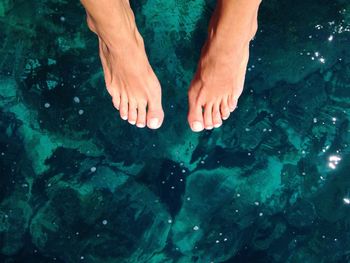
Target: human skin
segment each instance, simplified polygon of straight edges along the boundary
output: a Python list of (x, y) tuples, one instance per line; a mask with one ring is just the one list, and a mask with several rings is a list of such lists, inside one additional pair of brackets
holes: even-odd
[[(161, 126), (164, 118), (161, 96), (161, 86), (148, 60), (143, 39), (137, 28), (134, 15), (130, 6), (129, 0), (81, 0), (87, 14), (87, 22), (90, 29), (97, 34), (99, 41), (99, 53), (103, 69), (106, 86), (115, 108), (119, 110), (121, 118), (140, 128), (147, 126), (152, 129), (156, 129)], [(221, 126), (223, 120), (227, 119), (236, 106), (243, 89), (246, 68), (249, 56), (249, 43), (257, 29), (257, 12), (261, 0), (218, 0), (216, 8), (210, 21), (207, 40), (202, 49), (196, 73), (190, 85), (188, 94), (189, 104), (188, 122), (192, 130), (196, 132)]]
[(164, 117), (161, 101), (161, 86), (156, 76), (149, 63), (146, 53), (143, 39), (137, 29), (134, 16), (128, 0), (81, 0), (87, 12), (87, 22), (90, 29), (97, 34), (99, 41), (99, 53), (102, 65), (107, 89), (112, 98), (115, 108), (119, 110), (121, 118), (128, 121), (131, 125), (136, 125), (141, 128), (147, 126), (152, 129), (156, 129), (160, 127), (163, 121)]
[(246, 69), (249, 57), (249, 44), (257, 30), (258, 24), (257, 20), (258, 10), (261, 0), (219, 0), (210, 21), (207, 39), (202, 49), (200, 58), (195, 75), (190, 85), (188, 94), (189, 104), (188, 122), (193, 131), (198, 131), (220, 127), (223, 120), (227, 119), (232, 111), (236, 108), (238, 99), (243, 91)]

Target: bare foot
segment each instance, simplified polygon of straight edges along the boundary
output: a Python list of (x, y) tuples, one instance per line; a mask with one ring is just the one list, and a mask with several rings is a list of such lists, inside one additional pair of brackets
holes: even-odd
[[(102, 9), (104, 16), (99, 14), (101, 6), (95, 8), (92, 4), (87, 3), (87, 20), (89, 28), (98, 35), (99, 41), (99, 53), (102, 65), (107, 89), (112, 98), (115, 108), (119, 110), (121, 118), (128, 121), (131, 124), (141, 128), (147, 126), (152, 129), (156, 129), (161, 126), (164, 118), (164, 114), (161, 103), (161, 86), (149, 63), (145, 50), (143, 39), (137, 29), (134, 15), (127, 0), (121, 0), (119, 1), (103, 1), (96, 4), (100, 5), (107, 4)], [(95, 18), (91, 12), (96, 12)]]
[[(232, 25), (220, 29), (220, 16), (223, 16), (222, 3), (218, 2), (218, 6), (214, 13), (209, 26), (209, 31), (208, 38), (201, 52), (201, 57), (194, 77), (190, 85), (189, 94), (189, 106), (188, 121), (190, 126), (193, 131), (198, 132), (204, 129), (212, 129), (222, 126), (222, 121), (227, 119), (232, 111), (236, 108), (238, 99), (243, 91), (246, 69), (249, 57), (249, 43), (257, 29), (257, 20), (256, 22), (257, 10), (255, 11), (256, 16), (251, 19), (251, 23), (242, 23), (246, 28), (239, 28)], [(242, 35), (239, 31), (246, 31), (246, 36)], [(225, 3), (232, 2), (237, 1), (226, 1)]]

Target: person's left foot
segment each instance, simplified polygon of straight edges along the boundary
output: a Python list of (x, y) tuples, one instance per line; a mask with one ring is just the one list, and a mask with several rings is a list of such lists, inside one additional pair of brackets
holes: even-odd
[[(217, 40), (213, 34), (209, 34), (208, 38), (202, 50), (200, 60), (198, 64), (197, 71), (190, 85), (188, 94), (189, 100), (189, 106), (188, 121), (190, 126), (193, 131), (198, 132), (204, 129), (208, 130), (222, 126), (222, 121), (227, 119), (232, 111), (236, 108), (237, 101), (243, 90), (247, 64), (249, 57), (249, 41), (244, 42), (240, 36), (230, 35), (226, 37), (237, 40), (233, 40), (238, 42), (228, 48), (225, 39)], [(253, 36), (257, 28), (252, 27)], [(216, 24), (212, 22), (209, 28)], [(215, 29), (210, 30), (215, 32)]]

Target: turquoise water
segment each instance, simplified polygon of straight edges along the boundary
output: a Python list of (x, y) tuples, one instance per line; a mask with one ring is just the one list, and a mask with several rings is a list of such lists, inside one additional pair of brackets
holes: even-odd
[(350, 262), (350, 150), (350, 2), (344, 0), (264, 1), (260, 9), (259, 30), (252, 44), (245, 91), (239, 101), (238, 108), (220, 129), (194, 134), (187, 126), (187, 89), (195, 69), (201, 46), (205, 39), (207, 24), (214, 6), (214, 1), (194, 0), (145, 0), (132, 2), (140, 30), (144, 38), (151, 63), (162, 85), (166, 121), (160, 130), (139, 129), (121, 121), (104, 86), (95, 37), (86, 27), (83, 9), (78, 1), (52, 0), (46, 1), (2, 0), (0, 4), (0, 172), (0, 262), (113, 262), (190, 263), (194, 262), (259, 263), (287, 262), (291, 263)]

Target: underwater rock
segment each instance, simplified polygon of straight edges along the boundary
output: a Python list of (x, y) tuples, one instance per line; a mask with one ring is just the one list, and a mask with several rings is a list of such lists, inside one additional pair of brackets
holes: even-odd
[(333, 73), (332, 76), (326, 86), (327, 93), (330, 97), (333, 100), (339, 105), (344, 105), (344, 107), (349, 107), (350, 91), (350, 65), (344, 65), (343, 63), (339, 63), (333, 67), (331, 72)]
[[(237, 182), (237, 176), (239, 173), (239, 169), (231, 170), (222, 170), (218, 169), (217, 171), (199, 171), (195, 172), (188, 177), (186, 184), (186, 191), (184, 197), (183, 205), (178, 215), (176, 217), (171, 232), (173, 242), (183, 254), (193, 253), (190, 251), (195, 251), (196, 255), (200, 256), (201, 254), (206, 255), (202, 251), (194, 250), (198, 242), (210, 243), (208, 239), (211, 239), (212, 246), (215, 246), (215, 241), (207, 235), (212, 231), (209, 227), (212, 220), (216, 217), (220, 216), (217, 211), (218, 207), (231, 202)], [(222, 249), (221, 244), (211, 252), (213, 259), (213, 254), (218, 254), (218, 250)], [(230, 242), (238, 242), (234, 237)], [(222, 258), (228, 251), (222, 252)], [(206, 254), (208, 261), (211, 255)], [(230, 236), (231, 233), (224, 234)]]
[[(221, 168), (209, 171), (202, 170), (196, 171), (188, 176), (186, 183), (186, 190), (182, 207), (175, 219), (171, 232), (172, 240), (182, 253), (189, 255), (193, 253), (202, 260), (216, 260), (221, 261), (226, 260), (234, 255), (244, 241), (244, 233), (248, 235), (249, 227), (253, 224), (255, 216), (260, 205), (269, 199), (279, 195), (277, 188), (279, 190), (281, 165), (276, 159), (270, 159), (265, 167), (260, 170), (250, 171), (250, 175), (245, 176), (241, 168), (233, 168), (229, 169)], [(208, 254), (208, 246), (212, 246)], [(237, 218), (236, 213), (241, 217)], [(221, 224), (217, 224), (220, 220)], [(218, 226), (217, 230), (214, 226)]]
[(32, 167), (35, 171), (36, 174), (41, 174), (48, 168), (45, 164), (45, 160), (49, 158), (56, 149), (64, 145), (70, 147), (79, 149), (83, 152), (87, 152), (93, 156), (100, 154), (101, 150), (93, 143), (91, 139), (87, 140), (76, 140), (62, 136), (50, 133), (40, 130), (41, 122), (38, 118), (39, 114), (37, 110), (32, 109), (20, 100), (21, 96), (21, 93), (14, 79), (10, 78), (3, 78), (0, 82), (0, 96), (2, 99), (0, 102), (0, 107), (4, 108), (5, 112), (13, 114), (21, 124), (17, 129), (18, 135), (22, 138), (24, 146), (29, 158), (32, 162)]
[(280, 222), (276, 223), (276, 224), (272, 222), (267, 222), (265, 226), (258, 227), (254, 233), (252, 240), (252, 244), (253, 244), (255, 249), (260, 250), (267, 250), (270, 246), (270, 245), (281, 237), (285, 232), (287, 227), (283, 224)]
[(9, 10), (14, 6), (14, 1), (12, 0), (4, 0), (0, 2), (0, 17), (4, 17)]
[[(256, 36), (256, 41), (252, 41), (252, 56), (249, 64), (254, 66), (248, 74), (252, 79), (259, 78), (259, 81), (254, 82), (254, 90), (261, 91), (276, 86), (281, 82), (294, 83), (302, 82), (305, 77), (314, 72), (327, 69), (337, 62), (339, 58), (347, 57), (348, 50), (345, 45), (334, 47), (337, 43), (337, 38), (346, 38), (347, 31), (346, 28), (349, 28), (349, 22), (345, 22), (344, 18), (349, 17), (348, 12), (346, 12), (346, 4), (338, 4), (338, 13), (333, 15), (331, 24), (329, 18), (332, 7), (332, 1), (325, 1), (328, 5), (319, 5), (315, 2), (311, 1), (299, 1), (294, 2), (292, 9), (294, 11), (281, 17), (275, 10), (283, 10), (285, 3), (276, 1), (263, 2), (259, 10), (260, 16), (264, 18), (263, 23), (260, 23), (258, 32)], [(317, 22), (313, 17), (308, 14), (311, 9), (317, 16)], [(327, 38), (334, 33), (335, 39), (331, 43)], [(281, 24), (277, 26), (274, 22), (277, 16)], [(273, 49), (269, 43), (278, 43)], [(303, 8), (305, 4), (309, 8)]]
[(307, 227), (313, 224), (313, 223), (316, 218), (316, 212), (313, 204), (312, 203), (302, 199), (299, 199), (291, 206), (287, 209), (286, 214), (286, 218), (289, 224), (290, 224), (294, 227), (300, 228)]
[(326, 259), (319, 256), (313, 251), (307, 248), (301, 248), (294, 250), (287, 260), (286, 263), (302, 262), (309, 263), (313, 263), (328, 262), (324, 260)]
[(25, 201), (20, 199), (20, 194), (13, 193), (9, 198), (3, 201), (0, 205), (0, 233), (1, 249), (1, 253), (7, 255), (13, 255), (17, 253), (25, 244), (25, 234), (26, 234), (30, 219), (32, 215), (32, 207)]
[[(271, 107), (273, 112), (278, 113), (278, 117), (279, 117), (288, 122), (288, 126), (293, 127), (298, 136), (302, 137), (304, 132), (305, 134), (313, 124), (313, 118), (318, 115), (319, 109), (326, 103), (327, 97), (324, 82), (320, 82), (318, 74), (312, 74), (306, 78), (301, 82), (294, 85), (284, 84), (283, 87), (285, 90), (282, 96), (280, 91), (281, 85), (276, 86), (271, 92)], [(293, 144), (297, 149), (299, 148), (293, 142)]]
[(347, 215), (349, 207), (348, 206), (344, 199), (349, 197), (350, 181), (348, 174), (349, 165), (340, 166), (337, 170), (333, 172), (327, 177), (325, 186), (317, 192), (317, 194), (313, 200), (318, 216), (332, 224), (339, 222), (345, 221), (346, 223), (350, 222)]
[[(162, 204), (157, 201), (157, 197), (146, 188), (136, 183), (132, 179), (115, 172), (108, 168), (96, 167), (96, 172), (91, 171), (87, 174), (76, 174), (76, 177), (66, 177), (61, 174), (54, 175), (50, 180), (49, 184), (43, 189), (48, 199), (40, 208), (31, 221), (30, 230), (34, 244), (44, 253), (49, 253), (65, 261), (72, 262), (77, 261), (82, 257), (88, 260), (99, 260), (105, 262), (112, 260), (120, 262), (149, 262), (156, 251), (162, 250), (165, 245), (170, 225), (167, 221), (170, 217)], [(121, 179), (118, 183), (112, 182)]]
[[(224, 147), (231, 147), (233, 148), (238, 147), (244, 149), (242, 150), (250, 151), (254, 150), (264, 139), (271, 129), (271, 126), (268, 105), (265, 100), (258, 95), (252, 94), (247, 94), (247, 96), (242, 96), (240, 99), (238, 108), (232, 113), (230, 119), (226, 121), (224, 126), (220, 128), (218, 135), (220, 135), (219, 139), (217, 143), (222, 145)], [(238, 130), (237, 127), (241, 127)]]

